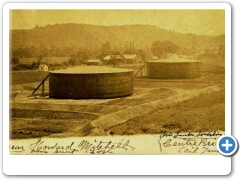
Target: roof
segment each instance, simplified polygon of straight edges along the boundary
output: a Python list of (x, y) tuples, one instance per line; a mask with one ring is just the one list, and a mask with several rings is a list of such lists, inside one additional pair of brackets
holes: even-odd
[(89, 62), (96, 62), (97, 63), (102, 61), (99, 59), (90, 59), (86, 61)]
[(158, 56), (152, 56), (153, 61), (154, 60), (158, 60), (159, 59)]
[(42, 67), (43, 66), (48, 66), (45, 64), (41, 64), (38, 66)]
[(182, 58), (178, 58), (180, 59), (167, 59), (153, 60), (147, 62), (152, 63), (154, 62), (155, 63), (189, 63), (198, 62), (202, 62), (200, 60), (188, 59)]
[(139, 55), (135, 54), (123, 54), (124, 58), (127, 59), (133, 59)]
[(106, 56), (105, 56), (103, 60), (110, 60), (112, 58), (110, 57), (112, 56), (108, 55)]
[(167, 57), (167, 59), (179, 59), (179, 56), (176, 54), (169, 53)]
[(103, 60), (111, 60), (111, 58), (112, 56), (116, 56), (116, 59), (122, 59), (124, 58), (120, 55), (108, 55), (106, 56), (105, 57)]

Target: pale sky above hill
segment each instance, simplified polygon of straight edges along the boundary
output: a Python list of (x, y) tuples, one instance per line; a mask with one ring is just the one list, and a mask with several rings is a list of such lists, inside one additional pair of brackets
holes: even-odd
[(167, 30), (171, 30), (182, 33), (189, 33), (207, 35), (220, 35), (225, 34), (225, 14), (224, 10), (10, 10), (10, 29), (31, 29), (36, 26), (42, 26), (67, 23), (89, 24), (96, 25), (107, 25), (105, 26), (114, 25), (139, 24), (154, 25)]

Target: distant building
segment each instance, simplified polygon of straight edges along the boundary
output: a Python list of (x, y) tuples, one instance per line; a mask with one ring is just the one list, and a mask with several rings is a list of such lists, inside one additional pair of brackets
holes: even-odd
[(139, 55), (135, 54), (123, 54), (124, 59), (125, 57), (125, 62), (128, 64), (141, 63), (141, 57)]
[(178, 55), (173, 53), (169, 53), (167, 56), (168, 59), (178, 59), (180, 57)]
[(158, 56), (154, 55), (153, 55), (151, 60), (158, 60), (159, 59)]
[(42, 65), (39, 65), (39, 70), (42, 71), (48, 71), (48, 66), (44, 64), (40, 64)]
[(102, 66), (103, 64), (103, 62), (99, 59), (89, 59), (87, 62), (87, 66)]
[(114, 64), (113, 60), (117, 60), (119, 64), (120, 62), (123, 63), (124, 63), (124, 57), (120, 55), (108, 55), (106, 56), (105, 56), (103, 60), (102, 60), (104, 65)]

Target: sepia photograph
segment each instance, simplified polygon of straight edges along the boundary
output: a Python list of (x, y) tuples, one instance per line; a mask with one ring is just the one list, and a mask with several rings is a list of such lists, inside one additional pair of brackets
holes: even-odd
[(62, 155), (87, 154), (127, 154), (210, 155), (219, 155), (216, 145), (218, 138), (225, 134), (225, 9), (96, 9), (89, 9), (9, 9), (9, 154), (21, 155), (56, 154)]

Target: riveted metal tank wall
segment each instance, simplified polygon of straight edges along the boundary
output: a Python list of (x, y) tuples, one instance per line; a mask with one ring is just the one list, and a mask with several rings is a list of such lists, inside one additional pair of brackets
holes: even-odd
[(95, 99), (112, 98), (130, 95), (133, 94), (134, 87), (133, 83), (133, 79), (134, 75), (132, 70), (121, 69), (119, 68), (95, 67), (91, 67), (87, 66), (89, 67), (84, 67), (76, 69), (76, 68), (64, 70), (49, 72), (49, 98), (72, 99)]
[(201, 77), (201, 61), (194, 60), (192, 61), (182, 61), (175, 62), (167, 61), (163, 61), (157, 60), (159, 61), (151, 61), (147, 62), (147, 73), (149, 78), (168, 79), (188, 79), (197, 78)]

